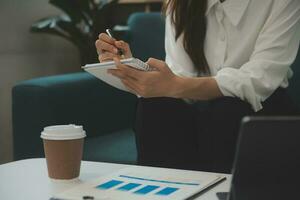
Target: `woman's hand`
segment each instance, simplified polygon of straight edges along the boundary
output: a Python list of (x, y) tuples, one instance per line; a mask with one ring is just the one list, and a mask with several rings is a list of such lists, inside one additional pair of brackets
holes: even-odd
[[(105, 33), (101, 33), (99, 36), (99, 38), (95, 43), (96, 48), (99, 56), (98, 58), (100, 62), (110, 61), (114, 59), (115, 57), (120, 59), (123, 58), (131, 58), (132, 56), (132, 54), (129, 46), (128, 43), (127, 43), (123, 41), (117, 41), (116, 39), (112, 38), (106, 34)], [(118, 54), (118, 49), (116, 48), (121, 48), (124, 54), (123, 56), (122, 56)]]
[(150, 58), (147, 62), (150, 66), (156, 69), (156, 71), (149, 71), (147, 72), (135, 69), (125, 65), (121, 64), (119, 58), (114, 58), (115, 64), (116, 62), (117, 69), (108, 70), (108, 74), (109, 73), (121, 79), (124, 85), (133, 93), (139, 95), (143, 97), (176, 97), (177, 87), (180, 83), (180, 77), (176, 76), (169, 68), (165, 62), (157, 59)]

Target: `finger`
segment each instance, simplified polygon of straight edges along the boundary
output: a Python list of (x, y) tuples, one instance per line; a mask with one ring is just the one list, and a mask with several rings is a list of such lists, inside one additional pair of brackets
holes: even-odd
[(132, 57), (132, 55), (129, 44), (123, 41), (116, 41), (115, 46), (122, 50), (123, 53), (125, 57), (130, 58), (128, 57)]
[(103, 33), (99, 34), (99, 40), (106, 42), (112, 45), (114, 45), (114, 44), (116, 40), (116, 39), (111, 37), (107, 34), (106, 33)]
[(136, 82), (136, 80), (131, 78), (132, 77), (129, 77), (121, 71), (118, 69), (109, 69), (108, 68), (107, 73), (112, 75), (118, 78), (122, 81), (126, 81), (124, 80), (132, 82)]
[(99, 52), (100, 50), (100, 53), (103, 53), (107, 51), (111, 53), (117, 54), (118, 53), (118, 49), (113, 45), (112, 45), (109, 43), (99, 40), (97, 40), (96, 43), (96, 47)]
[(108, 61), (112, 61), (114, 57), (118, 57), (119, 56), (108, 52), (105, 52), (101, 54), (100, 53), (99, 57), (98, 57), (100, 62)]
[(129, 77), (133, 79), (138, 80), (140, 81), (144, 75), (143, 73), (146, 73), (139, 70), (133, 68), (129, 66), (123, 65), (121, 65), (120, 68), (123, 72), (125, 74)]
[(168, 68), (165, 62), (164, 61), (153, 58), (149, 58), (147, 62), (146, 63), (151, 67), (153, 67), (159, 70), (160, 71), (166, 70)]
[(145, 75), (145, 73), (149, 73), (148, 72), (144, 72), (140, 70), (138, 70), (129, 66), (125, 65), (121, 63), (119, 58), (115, 57), (114, 60), (116, 64), (116, 67), (120, 70), (121, 70), (123, 74), (124, 74), (132, 79), (136, 80), (141, 81)]
[(100, 63), (112, 61), (114, 59), (112, 58), (107, 58), (109, 57), (105, 58), (101, 58), (101, 56), (99, 56), (99, 59)]
[(115, 46), (122, 49), (126, 51), (129, 51), (130, 50), (129, 46), (130, 45), (122, 40), (119, 41), (115, 41)]
[(140, 79), (142, 71), (138, 70), (126, 65), (122, 64), (118, 58), (114, 58), (114, 60), (118, 69), (119, 69), (125, 74), (130, 77), (134, 79)]
[(116, 66), (120, 71), (125, 72), (127, 72), (121, 69), (126, 68), (126, 65), (122, 64), (120, 60), (120, 58), (116, 57), (112, 60), (114, 60)]
[(129, 80), (122, 80), (122, 83), (128, 88), (134, 92), (134, 94), (139, 94), (140, 90), (140, 86), (139, 88), (138, 84), (133, 81)]
[(122, 66), (122, 64), (119, 58), (115, 58), (113, 59), (117, 68), (123, 67)]
[(100, 45), (100, 40), (98, 40), (100, 39), (96, 40), (95, 45), (97, 52), (98, 56), (99, 55), (102, 53)]
[(125, 74), (121, 73), (123, 72), (118, 69), (109, 69), (108, 68), (107, 73), (119, 78), (119, 79), (124, 80), (128, 78)]
[(135, 95), (137, 95), (137, 92), (136, 92), (128, 86), (127, 86), (123, 83), (126, 89), (131, 93)]

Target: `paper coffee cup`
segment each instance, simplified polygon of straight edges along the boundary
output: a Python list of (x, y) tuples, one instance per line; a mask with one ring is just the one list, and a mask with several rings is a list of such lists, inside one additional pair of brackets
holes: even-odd
[(84, 137), (86, 137), (86, 134), (82, 126), (70, 124), (71, 125), (61, 125), (51, 126), (45, 127), (42, 133), (41, 132), (41, 137), (43, 140), (45, 155), (47, 163), (49, 177), (53, 179), (66, 180), (74, 179), (78, 177), (80, 173), (80, 166), (82, 157), (83, 149)]

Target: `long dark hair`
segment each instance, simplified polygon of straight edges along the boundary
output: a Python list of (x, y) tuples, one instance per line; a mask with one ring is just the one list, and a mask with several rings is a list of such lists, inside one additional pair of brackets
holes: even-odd
[(183, 33), (183, 45), (185, 50), (190, 57), (199, 73), (209, 73), (209, 69), (207, 61), (204, 52), (204, 44), (206, 33), (206, 18), (205, 14), (207, 6), (207, 0), (168, 0), (165, 6), (164, 10), (166, 15), (170, 13), (171, 21), (175, 28), (175, 37), (176, 41)]

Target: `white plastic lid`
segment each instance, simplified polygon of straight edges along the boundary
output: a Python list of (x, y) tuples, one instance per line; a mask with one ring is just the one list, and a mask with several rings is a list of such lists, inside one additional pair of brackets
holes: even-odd
[(41, 132), (41, 137), (42, 139), (51, 140), (67, 140), (78, 139), (86, 137), (86, 134), (82, 126), (74, 125), (75, 124), (70, 124), (68, 125), (58, 125), (45, 127), (42, 133)]

